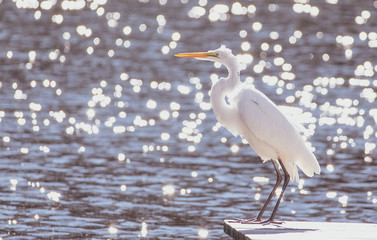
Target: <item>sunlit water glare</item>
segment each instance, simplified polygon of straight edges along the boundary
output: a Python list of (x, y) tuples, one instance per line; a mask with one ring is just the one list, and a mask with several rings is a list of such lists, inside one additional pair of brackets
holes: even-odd
[(291, 220), (376, 222), (377, 192), (377, 104), (377, 31), (377, 1), (304, 1), (243, 1), (235, 2), (144, 0), (134, 1), (80, 0), (73, 1), (25, 0), (0, 1), (0, 100), (1, 193), (0, 238), (19, 237), (23, 239), (48, 238), (54, 239), (91, 238), (228, 239), (222, 231), (222, 219), (230, 217), (253, 217), (259, 211), (275, 180), (274, 172), (270, 163), (264, 164), (243, 139), (236, 138), (216, 121), (209, 103), (210, 84), (227, 74), (220, 64), (173, 58), (174, 53), (215, 49), (224, 43), (236, 54), (241, 66), (241, 81), (264, 92), (295, 122), (304, 126), (301, 130), (322, 166), (322, 175), (311, 178), (302, 175), (299, 183), (291, 183), (278, 214), (281, 220)]

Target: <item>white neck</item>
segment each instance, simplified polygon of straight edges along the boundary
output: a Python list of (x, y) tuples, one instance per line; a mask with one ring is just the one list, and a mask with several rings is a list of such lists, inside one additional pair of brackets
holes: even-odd
[(212, 107), (215, 114), (219, 122), (230, 131), (234, 134), (236, 133), (236, 129), (231, 129), (232, 124), (227, 123), (232, 123), (235, 119), (234, 107), (227, 103), (226, 99), (229, 94), (234, 90), (235, 90), (237, 86), (240, 82), (240, 74), (238, 64), (236, 60), (230, 63), (226, 66), (229, 72), (228, 78), (221, 78), (219, 81), (212, 85), (210, 98)]

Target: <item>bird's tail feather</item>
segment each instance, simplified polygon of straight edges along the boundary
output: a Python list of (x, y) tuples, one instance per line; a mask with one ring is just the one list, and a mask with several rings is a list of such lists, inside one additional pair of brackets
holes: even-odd
[(298, 171), (297, 166), (294, 161), (289, 161), (287, 165), (286, 163), (284, 166), (289, 174), (290, 176), (290, 180), (292, 181), (296, 181), (297, 183), (299, 179), (299, 175)]
[(304, 150), (306, 151), (302, 151), (301, 154), (297, 153), (297, 154), (294, 158), (289, 161), (285, 161), (284, 166), (285, 167), (290, 176), (290, 180), (298, 182), (299, 178), (299, 175), (297, 167), (298, 167), (303, 171), (305, 175), (311, 177), (315, 174), (320, 174), (320, 167), (318, 163), (316, 158), (312, 152), (307, 149)]
[(316, 158), (312, 152), (308, 150), (305, 151), (295, 159), (294, 158), (296, 164), (307, 176), (311, 177), (315, 174), (320, 174), (320, 167)]

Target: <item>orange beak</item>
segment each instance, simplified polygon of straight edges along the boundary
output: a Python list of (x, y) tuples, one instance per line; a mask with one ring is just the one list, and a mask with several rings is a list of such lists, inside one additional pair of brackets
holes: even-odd
[(217, 53), (209, 52), (193, 52), (191, 53), (183, 53), (175, 54), (176, 57), (183, 57), (200, 58), (206, 58), (210, 56), (214, 57), (218, 57), (218, 54)]

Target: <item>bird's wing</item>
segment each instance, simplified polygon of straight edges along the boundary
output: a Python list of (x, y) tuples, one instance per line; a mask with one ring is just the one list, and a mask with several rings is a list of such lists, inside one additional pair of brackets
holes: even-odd
[[(237, 107), (242, 122), (257, 140), (253, 140), (258, 143), (267, 144), (276, 151), (274, 155), (282, 160), (291, 176), (292, 179), (298, 180), (298, 174), (296, 165), (302, 169), (306, 175), (311, 176), (315, 173), (319, 173), (320, 171), (318, 163), (314, 155), (305, 145), (305, 143), (301, 136), (294, 126), (272, 101), (259, 91), (255, 89), (245, 89), (239, 95)], [(274, 154), (269, 157), (273, 158)]]
[(237, 106), (242, 121), (247, 127), (259, 140), (267, 143), (278, 150), (283, 149), (290, 143), (283, 139), (293, 139), (297, 138), (297, 132), (294, 126), (289, 122), (287, 118), (278, 108), (275, 104), (262, 93), (255, 89), (245, 89), (240, 95)]

